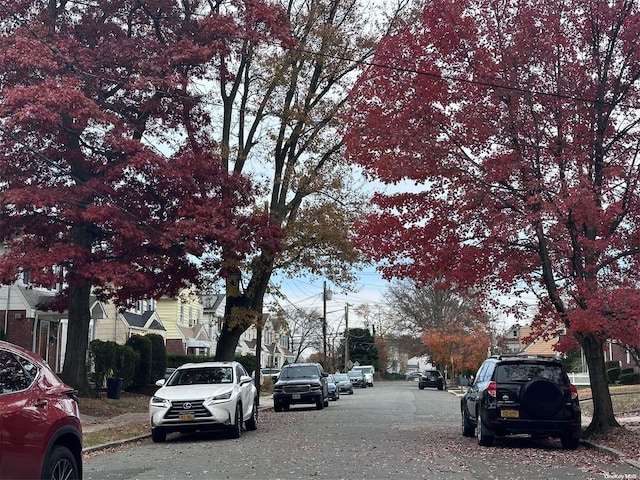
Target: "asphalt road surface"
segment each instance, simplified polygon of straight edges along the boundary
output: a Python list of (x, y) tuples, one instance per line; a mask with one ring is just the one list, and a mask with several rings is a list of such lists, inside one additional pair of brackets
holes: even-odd
[(464, 438), (460, 432), (459, 398), (448, 392), (431, 389), (419, 390), (416, 382), (376, 382), (374, 388), (356, 389), (354, 395), (343, 395), (322, 411), (310, 406), (294, 406), (287, 412), (261, 411), (257, 432), (244, 432), (239, 440), (228, 440), (223, 433), (188, 435), (170, 434), (165, 443), (155, 444), (148, 439), (84, 456), (84, 479), (184, 479), (188, 478), (225, 479), (386, 479), (461, 479), (504, 480), (527, 479), (619, 479), (632, 480), (640, 478), (640, 470), (597, 451), (581, 446), (575, 451), (562, 450), (558, 440), (532, 440), (523, 436), (496, 442), (495, 447), (479, 447), (474, 438)]

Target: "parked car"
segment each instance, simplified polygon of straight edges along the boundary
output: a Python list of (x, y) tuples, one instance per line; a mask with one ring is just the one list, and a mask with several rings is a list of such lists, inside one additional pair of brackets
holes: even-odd
[(419, 389), (422, 390), (427, 387), (436, 388), (441, 391), (446, 388), (446, 384), (443, 375), (437, 370), (433, 369), (431, 370), (424, 370), (421, 374), (418, 380), (419, 384), (418, 385)]
[(491, 357), (483, 362), (475, 377), (474, 383), (461, 399), (462, 431), (463, 436), (476, 436), (479, 444), (485, 446), (493, 445), (494, 438), (514, 434), (525, 434), (559, 438), (563, 447), (569, 449), (577, 448), (581, 433), (581, 413), (577, 389), (570, 382), (561, 362), (557, 359), (538, 357)]
[(177, 368), (167, 381), (163, 379), (155, 383), (161, 387), (150, 400), (149, 407), (151, 433), (153, 442), (164, 442), (167, 434), (173, 432), (192, 432), (219, 429), (226, 430), (231, 438), (240, 438), (243, 424), (247, 430), (256, 430), (258, 419), (258, 399), (257, 390), (251, 378), (239, 362), (204, 362), (185, 364)]
[(421, 376), (421, 372), (413, 372), (408, 374), (407, 373), (406, 380), (418, 381)]
[(328, 375), (319, 363), (293, 363), (284, 366), (281, 371), (278, 381), (275, 383), (273, 391), (274, 409), (277, 413), (283, 410), (288, 410), (292, 404), (315, 404), (317, 409), (322, 409), (329, 405), (329, 401), (328, 384), (327, 379)]
[(374, 385), (374, 377), (375, 369), (373, 365), (357, 365), (352, 368), (352, 370), (357, 371), (361, 371), (365, 379), (366, 386), (373, 387)]
[(345, 373), (337, 373), (332, 375), (337, 386), (340, 393), (346, 393), (352, 395), (353, 393), (353, 387), (349, 375)]
[(75, 479), (82, 478), (82, 430), (76, 392), (62, 381), (38, 355), (10, 343), (0, 341), (0, 459), (0, 478), (10, 478)]
[(333, 375), (329, 374), (327, 378), (327, 382), (329, 399), (332, 400), (338, 400), (340, 397), (340, 393)]
[(264, 379), (270, 379), (273, 384), (277, 381), (281, 371), (281, 369), (277, 368), (263, 368), (262, 370), (261, 368), (261, 373)]
[(367, 385), (363, 372), (359, 370), (352, 370), (348, 372), (352, 386), (352, 387), (365, 388), (367, 387)]

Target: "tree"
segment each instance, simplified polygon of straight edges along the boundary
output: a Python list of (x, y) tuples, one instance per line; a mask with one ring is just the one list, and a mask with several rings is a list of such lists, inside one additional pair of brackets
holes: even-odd
[(478, 324), (474, 330), (469, 329), (461, 326), (448, 328), (444, 330), (431, 328), (424, 331), (421, 336), (422, 343), (427, 347), (432, 363), (444, 366), (451, 369), (452, 377), (457, 372), (475, 372), (487, 355), (487, 351), (490, 345), (489, 337), (482, 324)]
[(265, 201), (257, 204), (255, 208), (268, 213), (270, 225), (281, 228), (281, 234), (272, 244), (266, 244), (247, 263), (238, 259), (234, 248), (224, 249), (226, 306), (224, 324), (216, 347), (216, 359), (230, 359), (242, 333), (261, 316), (265, 292), (269, 292), (272, 273), (277, 272), (283, 276), (299, 276), (302, 272), (327, 278), (347, 286), (354, 278), (351, 267), (361, 259), (349, 240), (352, 226), (365, 210), (367, 204), (361, 182), (357, 182), (344, 161), (344, 145), (340, 134), (347, 107), (348, 92), (353, 84), (360, 62), (371, 56), (379, 34), (372, 17), (359, 0), (290, 0), (281, 2), (287, 12), (293, 41), (283, 50), (271, 45), (260, 48), (247, 40), (234, 44), (233, 59), (221, 59), (218, 91), (223, 111), (223, 123), (219, 132), (221, 156), (226, 169), (237, 173), (250, 172), (264, 187)]
[[(373, 337), (368, 329), (358, 328), (349, 328), (349, 359), (354, 363), (358, 362), (361, 365), (373, 365), (380, 369), (379, 360), (379, 356), (377, 347)], [(340, 355), (337, 365), (344, 365), (344, 360), (345, 342), (343, 338), (339, 349)]]
[[(569, 334), (561, 348), (570, 349), (577, 341), (584, 351), (590, 374), (595, 414), (586, 434), (617, 426), (608, 388), (602, 348), (607, 337), (637, 346), (640, 261), (638, 217), (640, 202), (637, 159), (640, 58), (637, 3), (623, 0), (555, 2), (522, 1), (515, 4), (486, 0), (478, 2), (439, 0), (427, 3), (420, 20), (381, 41), (374, 63), (362, 75), (354, 91), (350, 126), (345, 138), (349, 157), (380, 181), (395, 184), (409, 180), (415, 188), (374, 198), (380, 210), (359, 227), (360, 246), (373, 260), (386, 262), (382, 269), (389, 278), (443, 278), (455, 285), (482, 289), (486, 296), (534, 294), (540, 299), (539, 310), (531, 325), (539, 331), (567, 328)], [(523, 315), (522, 303), (516, 303), (510, 311)]]
[(446, 328), (452, 325), (471, 328), (480, 318), (485, 319), (486, 315), (480, 310), (480, 305), (474, 300), (472, 295), (457, 291), (454, 286), (438, 279), (427, 279), (427, 281), (397, 280), (388, 288), (389, 303), (394, 309), (398, 331), (411, 332), (418, 335), (424, 330)]
[(252, 245), (273, 237), (273, 230), (245, 207), (253, 203), (248, 182), (224, 169), (215, 144), (202, 132), (211, 119), (198, 88), (210, 63), (227, 55), (228, 45), (237, 37), (273, 42), (271, 26), (282, 24), (274, 11), (258, 1), (224, 2), (159, 0), (151, 6), (135, 0), (104, 0), (87, 3), (52, 0), (45, 2), (16, 1), (0, 7), (3, 19), (0, 25), (0, 96), (0, 240), (8, 249), (0, 259), (0, 282), (11, 283), (20, 270), (29, 270), (34, 284), (50, 287), (63, 283), (55, 308), (68, 311), (68, 340), (62, 377), (83, 395), (91, 394), (85, 364), (88, 339), (90, 294), (124, 305), (139, 298), (170, 295), (199, 280), (197, 265), (191, 259), (233, 245), (238, 258), (252, 250)]
[(321, 318), (321, 314), (316, 310), (308, 310), (297, 308), (290, 308), (283, 311), (283, 316), (286, 320), (288, 327), (291, 350), (294, 355), (294, 362), (298, 362), (305, 351), (311, 348), (318, 350), (322, 350)]

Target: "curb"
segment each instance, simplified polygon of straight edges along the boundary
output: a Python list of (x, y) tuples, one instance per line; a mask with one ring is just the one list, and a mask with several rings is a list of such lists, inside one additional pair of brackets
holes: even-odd
[(592, 448), (602, 453), (607, 454), (632, 466), (640, 470), (640, 462), (635, 460), (624, 457), (623, 453), (615, 449), (597, 444), (585, 439), (580, 439), (580, 443), (584, 445), (589, 448)]

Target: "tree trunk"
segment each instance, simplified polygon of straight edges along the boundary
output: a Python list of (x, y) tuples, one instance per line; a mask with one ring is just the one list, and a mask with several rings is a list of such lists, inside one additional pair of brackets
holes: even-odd
[(79, 396), (84, 397), (96, 396), (96, 392), (92, 388), (88, 380), (87, 367), (88, 340), (90, 317), (90, 301), (91, 285), (86, 282), (81, 285), (69, 285), (69, 311), (66, 351), (61, 378), (68, 384), (78, 390)]
[(593, 407), (593, 416), (592, 421), (585, 432), (585, 436), (604, 431), (611, 428), (620, 426), (615, 418), (607, 379), (603, 348), (604, 342), (592, 334), (589, 334), (579, 339), (581, 345), (584, 351), (589, 372), (591, 386)]
[(218, 340), (215, 356), (215, 361), (233, 361), (235, 354), (235, 350), (241, 335), (247, 329), (238, 326), (231, 329), (226, 328), (227, 323), (226, 319)]

